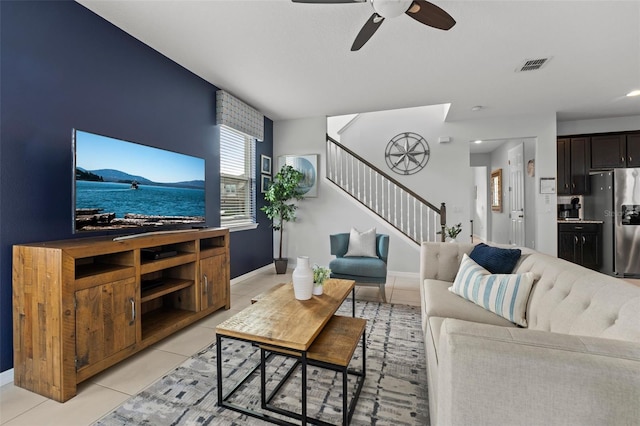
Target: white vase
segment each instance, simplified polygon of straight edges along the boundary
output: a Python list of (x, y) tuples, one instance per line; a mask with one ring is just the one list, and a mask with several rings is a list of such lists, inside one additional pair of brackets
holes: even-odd
[(321, 284), (314, 283), (313, 288), (313, 295), (318, 295), (318, 296), (323, 294), (323, 285)]
[(458, 242), (456, 240), (456, 238), (450, 238), (450, 242), (449, 240), (450, 243), (454, 243)]
[(311, 298), (313, 290), (313, 271), (309, 265), (309, 258), (306, 256), (298, 256), (296, 268), (294, 270), (292, 276), (294, 292), (295, 298), (299, 300), (307, 300)]

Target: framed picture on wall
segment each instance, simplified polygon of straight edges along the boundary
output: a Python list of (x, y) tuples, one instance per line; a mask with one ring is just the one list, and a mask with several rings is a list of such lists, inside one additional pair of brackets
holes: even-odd
[(279, 169), (286, 165), (290, 165), (295, 169), (303, 173), (304, 177), (299, 186), (305, 197), (317, 197), (318, 169), (318, 154), (310, 154), (308, 155), (285, 155), (278, 157)]
[(502, 212), (502, 169), (496, 169), (491, 172), (490, 189), (491, 187), (491, 210), (495, 212)]
[(261, 193), (266, 193), (272, 181), (272, 180), (271, 176), (265, 175), (261, 175)]
[(272, 173), (272, 161), (271, 157), (265, 155), (261, 155), (261, 174), (265, 174), (270, 176)]

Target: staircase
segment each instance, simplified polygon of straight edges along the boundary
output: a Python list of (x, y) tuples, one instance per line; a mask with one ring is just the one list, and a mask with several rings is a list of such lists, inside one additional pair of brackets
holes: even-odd
[(445, 241), (444, 229), (446, 222), (446, 205), (442, 202), (439, 209), (357, 154), (327, 135), (326, 175), (330, 181), (410, 239), (419, 245), (424, 241)]

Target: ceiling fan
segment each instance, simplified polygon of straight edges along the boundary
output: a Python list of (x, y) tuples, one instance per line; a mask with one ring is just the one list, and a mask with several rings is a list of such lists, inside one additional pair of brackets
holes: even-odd
[(450, 15), (439, 7), (425, 0), (291, 0), (295, 3), (335, 4), (350, 3), (361, 3), (370, 2), (373, 8), (374, 12), (364, 25), (358, 34), (351, 48), (351, 51), (357, 51), (371, 38), (386, 18), (391, 18), (399, 16), (403, 13), (424, 24), (442, 30), (448, 30), (454, 26), (456, 22)]

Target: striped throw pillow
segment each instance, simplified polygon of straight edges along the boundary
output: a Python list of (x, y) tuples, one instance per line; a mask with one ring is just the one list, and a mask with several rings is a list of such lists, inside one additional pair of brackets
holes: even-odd
[(526, 327), (526, 311), (528, 299), (535, 280), (534, 274), (530, 272), (519, 274), (492, 274), (464, 254), (460, 267), (453, 284), (448, 290), (516, 324)]

